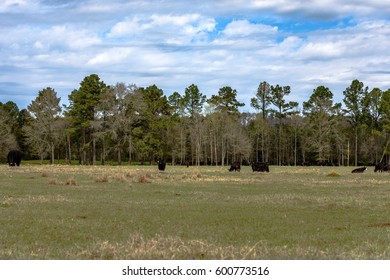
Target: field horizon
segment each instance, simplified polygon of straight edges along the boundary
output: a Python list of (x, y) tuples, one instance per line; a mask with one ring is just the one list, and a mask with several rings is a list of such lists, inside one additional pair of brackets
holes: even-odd
[(92, 166), (36, 165), (22, 163), (20, 167), (0, 166), (0, 259), (283, 259), (390, 259), (390, 219), (388, 205), (390, 194), (390, 173), (374, 173), (373, 167), (360, 174), (351, 174), (352, 167), (286, 167), (270, 166), (270, 173), (253, 173), (250, 167), (244, 166), (240, 172), (229, 172), (227, 166), (199, 167), (168, 166), (165, 172), (158, 171), (156, 166)]

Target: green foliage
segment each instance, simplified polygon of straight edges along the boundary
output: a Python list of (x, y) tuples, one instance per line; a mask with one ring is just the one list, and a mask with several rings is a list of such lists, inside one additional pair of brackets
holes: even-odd
[(141, 90), (142, 96), (146, 106), (145, 110), (142, 113), (149, 119), (157, 118), (162, 115), (165, 115), (169, 114), (169, 109), (170, 109), (168, 101), (162, 90), (155, 85), (153, 85)]
[[(288, 101), (291, 90), (290, 86), (271, 85), (265, 81), (259, 84), (256, 94), (251, 100), (251, 105), (257, 112), (251, 113), (238, 111), (245, 105), (237, 100), (237, 91), (228, 86), (220, 88), (217, 95), (212, 95), (208, 100), (194, 83), (184, 89), (184, 94), (174, 92), (167, 98), (163, 91), (155, 85), (144, 88), (139, 88), (132, 84), (119, 83), (108, 87), (95, 73), (82, 79), (79, 88), (72, 91), (69, 96), (69, 105), (65, 107), (65, 114), (61, 115), (60, 108), (49, 105), (61, 101), (56, 97), (47, 104), (40, 92), (30, 112), (25, 109), (20, 112), (14, 102), (1, 103), (2, 118), (0, 124), (4, 133), (1, 141), (3, 158), (8, 149), (13, 146), (22, 150), (28, 158), (40, 154), (45, 158), (50, 144), (52, 159), (54, 154), (60, 159), (79, 160), (81, 164), (94, 164), (117, 160), (118, 164), (122, 164), (122, 159), (130, 161), (148, 160), (153, 163), (157, 156), (161, 156), (172, 162), (199, 164), (203, 163), (228, 164), (235, 160), (242, 161), (262, 160), (278, 164), (295, 164), (308, 161), (313, 162), (320, 159), (331, 163), (344, 165), (361, 162), (376, 162), (383, 159), (384, 151), (390, 135), (390, 92), (375, 88), (370, 91), (359, 80), (354, 80), (344, 92), (344, 104), (333, 102), (333, 93), (324, 86), (318, 86), (308, 100), (302, 103), (302, 111), (298, 109), (298, 102)], [(41, 137), (36, 137), (45, 141), (28, 142), (32, 134), (38, 134), (39, 128), (54, 122), (45, 121), (44, 114), (58, 115), (60, 131), (55, 137), (49, 136), (42, 131)], [(34, 121), (39, 117), (43, 125), (37, 125)], [(53, 126), (45, 131), (53, 131)], [(55, 90), (47, 88), (49, 92)]]
[(359, 147), (358, 142), (359, 126), (363, 123), (364, 119), (365, 105), (364, 99), (368, 92), (368, 87), (364, 87), (364, 83), (357, 80), (353, 80), (350, 86), (343, 92), (344, 96), (343, 100), (346, 108), (344, 111), (351, 125), (354, 130), (355, 136), (355, 166), (358, 162), (358, 149)]
[(171, 108), (172, 108), (173, 116), (175, 117), (179, 117), (184, 115), (184, 104), (182, 96), (177, 92), (174, 92), (173, 94), (168, 97), (168, 102)]
[(298, 107), (298, 103), (293, 101), (287, 102), (285, 98), (289, 95), (291, 91), (290, 86), (281, 86), (277, 85), (275, 86), (271, 86), (271, 99), (270, 97), (271, 103), (276, 107), (276, 111), (275, 109), (271, 110), (271, 111), (275, 117), (281, 120), (282, 119), (289, 115), (298, 113), (298, 111), (296, 110), (292, 110), (297, 107)]
[(216, 111), (218, 112), (230, 114), (235, 114), (239, 113), (238, 109), (240, 108), (238, 107), (243, 107), (245, 104), (238, 101), (237, 98), (237, 91), (228, 86), (223, 87), (218, 90), (218, 95), (214, 95), (209, 99), (207, 101), (210, 105), (214, 106)]
[(265, 81), (261, 83), (260, 84), (257, 90), (256, 97), (252, 98), (251, 101), (251, 106), (262, 113), (263, 121), (266, 117), (269, 110), (268, 108), (271, 103), (271, 86)]
[(80, 88), (77, 90), (73, 90), (69, 97), (69, 105), (67, 108), (67, 112), (69, 116), (71, 116), (76, 123), (81, 124), (88, 123), (93, 120), (95, 115), (95, 111), (100, 99), (101, 95), (107, 87), (105, 83), (100, 80), (99, 76), (95, 74), (91, 74), (90, 76), (85, 77), (83, 81), (80, 84)]
[(191, 85), (185, 89), (185, 93), (182, 100), (186, 113), (192, 118), (196, 115), (198, 115), (202, 113), (204, 103), (206, 102), (206, 96), (200, 92), (197, 86), (193, 84)]
[(147, 154), (151, 163), (153, 163), (156, 156), (161, 156), (164, 151), (164, 146), (165, 142), (162, 140), (166, 138), (166, 129), (169, 123), (169, 117), (171, 108), (166, 97), (161, 89), (160, 89), (155, 85), (140, 90), (140, 91), (145, 107), (139, 111), (141, 118), (138, 129), (136, 131), (137, 143), (138, 149), (142, 150), (142, 154)]
[(313, 92), (308, 101), (303, 103), (303, 113), (308, 118), (305, 124), (306, 136), (306, 140), (310, 148), (317, 150), (317, 160), (323, 161), (330, 157), (332, 146), (332, 136), (337, 134), (337, 119), (334, 117), (339, 106), (338, 104), (333, 105), (333, 94), (327, 87), (319, 86)]
[(350, 121), (353, 127), (358, 126), (361, 122), (363, 117), (364, 107), (364, 98), (368, 92), (368, 88), (364, 87), (364, 83), (357, 80), (354, 80), (348, 88), (343, 92), (345, 98), (343, 99), (346, 109), (344, 110)]

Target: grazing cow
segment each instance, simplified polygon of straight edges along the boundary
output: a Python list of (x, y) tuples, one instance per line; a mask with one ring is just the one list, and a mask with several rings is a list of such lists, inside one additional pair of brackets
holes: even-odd
[(236, 171), (240, 172), (240, 163), (238, 162), (233, 162), (231, 165), (230, 169), (229, 170), (229, 171), (233, 171), (233, 169), (236, 173)]
[(256, 163), (252, 163), (252, 168), (253, 172), (269, 172), (269, 167), (268, 163), (264, 162), (254, 162)]
[(166, 166), (166, 164), (165, 160), (161, 159), (160, 159), (156, 162), (158, 162), (158, 168), (160, 171), (164, 171)]
[(366, 170), (368, 169), (365, 167), (360, 167), (362, 168), (357, 168), (353, 170), (352, 169), (352, 173), (362, 173)]
[(387, 165), (384, 165), (383, 163), (379, 163), (375, 165), (374, 173), (375, 172), (389, 172), (389, 167), (388, 163)]
[(19, 166), (22, 158), (22, 153), (20, 151), (14, 150), (10, 150), (7, 157), (7, 162), (9, 165), (10, 166)]

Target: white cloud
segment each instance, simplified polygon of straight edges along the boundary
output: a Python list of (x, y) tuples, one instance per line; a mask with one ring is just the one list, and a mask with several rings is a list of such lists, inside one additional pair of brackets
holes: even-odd
[(390, 10), (390, 3), (387, 1), (376, 0), (372, 1), (356, 0), (292, 0), (275, 0), (271, 1), (267, 0), (252, 0), (250, 3), (251, 7), (260, 10), (268, 10), (275, 11), (282, 14), (294, 14), (298, 17), (325, 18), (339, 18), (352, 15), (361, 16), (381, 16), (379, 15), (386, 16)]
[(111, 48), (106, 51), (99, 53), (94, 57), (90, 59), (87, 63), (87, 65), (91, 66), (104, 65), (110, 64), (110, 65), (118, 63), (122, 63), (127, 59), (128, 59), (130, 55), (134, 54), (134, 50), (131, 48)]
[(0, 4), (0, 12), (11, 12), (16, 9), (22, 9), (28, 7), (28, 1), (26, 0), (2, 0), (2, 1)]
[(223, 34), (229, 37), (236, 37), (259, 36), (267, 36), (271, 35), (271, 36), (277, 33), (278, 29), (276, 26), (271, 26), (263, 24), (255, 24), (251, 23), (247, 20), (236, 20), (238, 21), (233, 21), (227, 25), (224, 31), (223, 30)]
[[(249, 106), (250, 98), (255, 92), (259, 82), (266, 80), (272, 84), (290, 85), (292, 89), (291, 98), (301, 102), (308, 98), (314, 88), (322, 84), (328, 86), (339, 98), (352, 79), (358, 78), (370, 87), (380, 86), (384, 89), (390, 87), (389, 71), (390, 65), (390, 22), (383, 15), (390, 10), (387, 1), (318, 0), (309, 2), (280, 0), (270, 1), (251, 0), (192, 1), (190, 5), (187, 1), (129, 1), (115, 0), (109, 3), (98, 0), (84, 0), (67, 2), (52, 0), (40, 1), (51, 5), (43, 6), (36, 1), (16, 1), (6, 0), (0, 3), (0, 57), (0, 83), (4, 85), (22, 84), (26, 86), (14, 87), (30, 94), (24, 99), (33, 100), (39, 87), (58, 85), (64, 102), (72, 89), (77, 87), (85, 75), (97, 72), (106, 83), (127, 82), (145, 86), (155, 83), (169, 95), (174, 91), (182, 92), (189, 85), (195, 82), (206, 95), (216, 94), (220, 87), (228, 85), (237, 89), (239, 99)], [(0, 101), (6, 101), (1, 94), (13, 88), (5, 88), (0, 91)], [(8, 13), (11, 9), (19, 12), (12, 15)], [(31, 85), (36, 86), (26, 90)]]
[(186, 44), (195, 41), (200, 41), (205, 40), (208, 32), (212, 32), (214, 30), (216, 23), (214, 19), (205, 17), (198, 14), (186, 14), (177, 16), (173, 15), (159, 14), (154, 14), (150, 16), (140, 16), (138, 15), (124, 20), (115, 24), (107, 35), (108, 38), (126, 38), (129, 40), (137, 40), (139, 36), (142, 36), (142, 40), (149, 42), (163, 42), (173, 44)]

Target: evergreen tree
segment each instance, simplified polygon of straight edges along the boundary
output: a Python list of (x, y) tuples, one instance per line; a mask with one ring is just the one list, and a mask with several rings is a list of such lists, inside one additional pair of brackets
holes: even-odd
[(155, 161), (157, 157), (164, 157), (166, 150), (167, 152), (166, 141), (165, 142), (168, 122), (170, 114), (170, 107), (167, 99), (162, 90), (155, 85), (153, 85), (146, 88), (141, 88), (140, 91), (144, 104), (144, 108), (140, 112), (141, 122), (139, 126), (134, 130), (137, 137), (137, 147), (141, 150), (143, 155), (148, 157), (152, 165)]
[(293, 101), (287, 102), (285, 97), (289, 95), (291, 91), (290, 86), (281, 86), (277, 85), (275, 86), (271, 86), (271, 97), (270, 99), (272, 104), (276, 108), (270, 110), (273, 116), (278, 119), (278, 123), (277, 142), (276, 140), (277, 145), (276, 149), (277, 155), (276, 161), (278, 165), (281, 165), (283, 161), (282, 154), (283, 146), (282, 148), (283, 140), (283, 135), (282, 137), (283, 129), (283, 120), (288, 116), (299, 112), (295, 109), (298, 107), (298, 103)]
[(363, 123), (364, 117), (364, 110), (365, 112), (364, 103), (364, 99), (368, 92), (368, 87), (364, 87), (364, 83), (357, 80), (353, 80), (350, 86), (343, 92), (344, 96), (343, 102), (344, 102), (346, 108), (344, 111), (348, 119), (350, 124), (354, 131), (355, 153), (354, 159), (356, 167), (358, 164), (358, 146), (359, 126)]
[(306, 117), (306, 140), (312, 150), (317, 150), (317, 156), (316, 160), (321, 161), (329, 160), (331, 158), (332, 146), (332, 130), (335, 125), (335, 114), (337, 109), (341, 107), (341, 104), (333, 104), (333, 94), (327, 87), (319, 86), (313, 92), (308, 101), (303, 103), (303, 112)]
[(239, 107), (243, 107), (245, 104), (238, 101), (237, 98), (237, 91), (228, 86), (223, 87), (218, 90), (218, 95), (212, 95), (210, 99), (206, 101), (215, 108), (215, 111), (228, 114), (235, 114), (239, 113)]
[(203, 122), (204, 117), (201, 115), (203, 108), (204, 104), (206, 101), (206, 96), (202, 93), (201, 93), (196, 85), (193, 84), (185, 89), (185, 93), (182, 100), (186, 115), (189, 116), (188, 125), (188, 129), (190, 136), (191, 149), (193, 162), (197, 165), (200, 165), (202, 154), (202, 143), (204, 132), (203, 134), (204, 129)]
[[(101, 80), (97, 74), (92, 74), (83, 79), (78, 90), (73, 90), (69, 97), (69, 105), (67, 108), (67, 116), (71, 118), (74, 126), (78, 129), (80, 138), (78, 142), (82, 144), (79, 146), (80, 154), (80, 160), (82, 164), (91, 163), (96, 165), (96, 140), (93, 133), (94, 129), (92, 123), (95, 119), (97, 111), (97, 107), (102, 94), (107, 88), (106, 84)], [(87, 155), (89, 155), (89, 159), (87, 161)]]
[(259, 162), (259, 141), (261, 135), (261, 161), (268, 161), (267, 133), (266, 133), (268, 128), (267, 123), (267, 116), (269, 112), (269, 107), (271, 103), (271, 87), (269, 83), (265, 82), (260, 83), (258, 87), (257, 92), (255, 97), (251, 99), (251, 106), (261, 113), (261, 118), (257, 118), (256, 123), (257, 123), (255, 131), (256, 137), (256, 161)]

